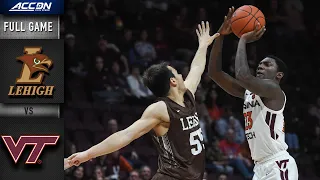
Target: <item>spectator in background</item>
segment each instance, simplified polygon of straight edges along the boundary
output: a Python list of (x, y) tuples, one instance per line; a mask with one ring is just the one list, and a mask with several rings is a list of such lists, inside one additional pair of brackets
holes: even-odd
[[(188, 28), (184, 26), (184, 25), (180, 16), (176, 16), (173, 21), (173, 26), (171, 30), (170, 31), (170, 46), (174, 49), (176, 49), (176, 53), (180, 55), (182, 57), (179, 59), (185, 62), (189, 62), (194, 54), (195, 53), (191, 50), (194, 43), (190, 39), (193, 35), (194, 34), (190, 34), (190, 32)], [(188, 39), (188, 41), (184, 41), (187, 39)]]
[(98, 12), (96, 8), (96, 5), (95, 5), (93, 0), (88, 0), (86, 3), (85, 8), (84, 6), (83, 16), (81, 21), (84, 26), (85, 27), (89, 28), (92, 27), (96, 27), (94, 26), (96, 22), (96, 21), (98, 18)]
[(97, 26), (101, 27), (100, 28), (108, 31), (114, 28), (114, 23), (116, 18), (117, 12), (115, 11), (116, 5), (116, 1), (112, 0), (104, 0), (100, 1), (96, 1), (98, 14), (99, 14), (99, 23), (97, 23)]
[(235, 134), (235, 143), (240, 144), (242, 144), (245, 140), (245, 133), (243, 128), (241, 125), (239, 120), (234, 117), (233, 112), (231, 107), (226, 107), (224, 112), (224, 116), (218, 120), (216, 122), (215, 129), (218, 134), (220, 138), (225, 138), (227, 133), (227, 132), (230, 128), (234, 130)]
[(98, 50), (97, 54), (102, 57), (105, 61), (105, 67), (109, 70), (111, 70), (114, 62), (117, 62), (120, 67), (120, 71), (122, 75), (126, 75), (130, 72), (129, 71), (128, 61), (126, 57), (122, 55), (118, 47), (114, 44), (108, 43), (108, 42), (102, 34), (98, 43)]
[(84, 171), (84, 170), (83, 166), (79, 166), (75, 168), (74, 169), (74, 170), (72, 174), (72, 177), (68, 177), (70, 178), (67, 180), (85, 180)]
[(203, 177), (203, 180), (207, 180), (208, 178), (208, 174), (205, 170)]
[(153, 63), (153, 62), (157, 57), (157, 55), (154, 47), (148, 40), (148, 34), (147, 30), (142, 30), (140, 35), (140, 39), (135, 45), (135, 49), (138, 54), (138, 63), (146, 67)]
[(109, 72), (108, 77), (108, 81), (113, 88), (114, 92), (118, 94), (119, 97), (124, 96), (131, 96), (131, 93), (130, 93), (128, 84), (126, 78), (122, 75), (120, 71), (120, 67), (118, 63), (119, 62), (114, 61), (112, 64), (112, 68)]
[(234, 142), (235, 136), (234, 131), (231, 129), (229, 129), (225, 140), (221, 140), (219, 145), (221, 149), (225, 156), (226, 156), (229, 158), (228, 163), (230, 165), (237, 169), (246, 179), (252, 179), (253, 175), (252, 168), (253, 164), (252, 164), (251, 160), (248, 159), (242, 156), (240, 152), (240, 145)]
[(98, 166), (95, 166), (93, 178), (90, 180), (109, 180), (105, 177), (102, 167)]
[(298, 154), (300, 149), (300, 145), (297, 133), (299, 132), (300, 124), (298, 116), (299, 111), (294, 107), (289, 107), (289, 113), (287, 113), (288, 115), (286, 116), (285, 125), (283, 128), (283, 130), (285, 133), (285, 140), (288, 146), (288, 152), (294, 157), (296, 157)]
[(154, 43), (153, 43), (156, 50), (157, 55), (157, 59), (160, 61), (168, 60), (170, 57), (170, 52), (169, 45), (165, 36), (163, 29), (159, 27), (157, 27), (156, 30), (156, 35)]
[(106, 69), (104, 66), (104, 59), (100, 56), (96, 56), (95, 59), (95, 65), (93, 69), (89, 72), (88, 81), (92, 91), (103, 91), (110, 90), (111, 88), (111, 86), (108, 81), (108, 74)]
[(120, 179), (120, 175), (122, 175), (122, 173), (130, 173), (133, 169), (129, 162), (118, 152), (120, 151), (116, 151), (107, 156), (107, 168), (106, 170), (108, 178), (112, 180), (116, 180)]
[(229, 165), (228, 158), (228, 157), (224, 155), (219, 146), (219, 141), (215, 138), (206, 148), (206, 160), (207, 158), (206, 168), (209, 170), (213, 170), (218, 173), (225, 173), (230, 175), (233, 174), (233, 167)]
[(141, 75), (139, 66), (137, 66), (133, 65), (132, 67), (131, 74), (127, 77), (127, 81), (129, 85), (131, 92), (134, 96), (140, 99), (147, 98), (153, 95), (151, 91), (143, 84), (142, 77)]
[(84, 54), (79, 50), (79, 47), (76, 47), (76, 36), (73, 34), (68, 34), (65, 36), (66, 52), (66, 59), (68, 59), (67, 64), (67, 69), (70, 71), (74, 74), (76, 74), (80, 73), (83, 69)]
[(128, 180), (141, 180), (139, 174), (139, 172), (135, 170), (133, 170), (132, 172), (131, 170)]
[(129, 58), (129, 54), (130, 50), (134, 47), (134, 44), (133, 33), (131, 29), (126, 29), (125, 31), (124, 29), (124, 34), (121, 38), (119, 42), (119, 47), (124, 55), (128, 58)]
[(158, 27), (157, 26), (156, 31), (155, 39), (154, 44), (153, 42), (156, 51), (157, 57), (158, 60), (161, 61), (167, 60), (171, 57), (170, 56), (169, 46), (164, 36), (164, 33), (162, 28)]
[(116, 119), (110, 119), (108, 122), (108, 127), (107, 132), (108, 130), (108, 136), (109, 136), (114, 133), (115, 133), (119, 130), (118, 127), (118, 123)]
[(217, 93), (215, 90), (216, 89), (211, 88), (207, 93), (206, 99), (206, 103), (208, 110), (210, 116), (213, 121), (219, 120), (221, 118), (222, 114), (223, 113), (221, 108), (218, 106), (217, 101), (218, 94)]
[(224, 173), (219, 173), (221, 174), (218, 174), (217, 180), (228, 180), (228, 175)]
[[(204, 94), (203, 89), (199, 86), (195, 94), (195, 97), (197, 105), (197, 111), (199, 119), (200, 126), (202, 130), (203, 134), (204, 142), (207, 143), (209, 142), (208, 136), (209, 137), (211, 137), (211, 131), (209, 131), (211, 126), (212, 121), (210, 117), (207, 109), (205, 104), (204, 103), (205, 98)], [(209, 133), (209, 136), (208, 135)]]
[(152, 176), (151, 172), (151, 168), (148, 166), (146, 165), (142, 167), (140, 171), (140, 176), (141, 180), (151, 180), (152, 177), (151, 174)]

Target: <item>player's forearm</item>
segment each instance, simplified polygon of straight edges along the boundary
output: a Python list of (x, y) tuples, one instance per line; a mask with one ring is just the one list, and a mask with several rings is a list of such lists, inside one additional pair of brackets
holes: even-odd
[(191, 65), (190, 69), (195, 68), (199, 68), (203, 72), (205, 68), (206, 62), (207, 46), (203, 47), (199, 47), (197, 51), (191, 64)]
[(220, 36), (216, 38), (211, 50), (210, 55), (210, 59), (208, 68), (208, 72), (210, 77), (214, 78), (215, 74), (222, 71), (222, 53), (223, 39), (224, 39), (223, 35), (220, 35)]
[(124, 131), (119, 131), (113, 134), (100, 143), (94, 146), (87, 150), (88, 155), (90, 158), (90, 159), (94, 158), (107, 154), (111, 153), (120, 149), (125, 146), (129, 144), (133, 139), (126, 135), (125, 131), (123, 130)]
[(247, 60), (246, 45), (246, 41), (241, 38), (240, 39), (238, 45), (235, 61), (235, 70), (236, 78), (240, 80), (245, 80), (251, 77), (252, 76), (250, 70)]

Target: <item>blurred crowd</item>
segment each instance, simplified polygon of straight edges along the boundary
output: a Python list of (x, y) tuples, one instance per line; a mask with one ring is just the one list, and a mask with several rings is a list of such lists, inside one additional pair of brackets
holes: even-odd
[[(316, 64), (319, 59), (317, 52), (320, 44), (316, 42), (320, 37), (320, 21), (314, 18), (311, 1), (293, 0), (270, 0), (266, 1), (244, 0), (135, 0), (66, 0), (65, 14), (60, 23), (61, 37), (65, 38), (67, 101), (62, 109), (66, 127), (65, 138), (66, 142), (65, 153), (66, 157), (75, 152), (85, 150), (121, 129), (125, 128), (138, 119), (146, 106), (153, 102), (155, 98), (150, 90), (143, 85), (141, 76), (144, 70), (152, 64), (167, 61), (185, 77), (188, 73), (189, 67), (198, 45), (195, 29), (198, 23), (206, 20), (210, 22), (212, 33), (218, 30), (230, 6), (237, 8), (245, 4), (256, 5), (265, 14), (267, 31), (262, 39), (255, 43), (248, 45), (248, 60), (253, 74), (259, 61), (271, 53), (285, 61), (289, 69), (289, 77), (282, 87), (287, 96), (285, 115), (286, 141), (289, 147), (288, 151), (297, 161), (301, 179), (316, 179), (320, 177), (320, 156), (320, 89), (317, 85), (317, 76), (320, 72), (320, 68)], [(253, 165), (244, 132), (244, 124), (242, 112), (242, 100), (230, 96), (219, 87), (204, 73), (196, 95), (201, 126), (203, 130), (206, 146), (206, 179), (243, 179), (251, 177)], [(157, 155), (149, 135), (145, 135), (119, 151), (92, 160), (78, 167), (73, 167), (65, 172), (66, 180), (150, 180), (157, 168)], [(225, 40), (223, 52), (223, 70), (234, 75), (234, 61), (238, 38), (230, 34)]]

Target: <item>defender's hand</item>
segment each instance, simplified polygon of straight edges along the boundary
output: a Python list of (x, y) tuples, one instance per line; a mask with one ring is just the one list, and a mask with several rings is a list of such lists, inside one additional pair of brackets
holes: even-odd
[(220, 35), (221, 34), (217, 33), (212, 36), (210, 36), (210, 29), (209, 22), (206, 22), (206, 25), (202, 20), (201, 26), (199, 23), (198, 28), (197, 30), (196, 28), (196, 32), (198, 37), (199, 45), (199, 47), (207, 47), (212, 43), (214, 39)]
[(64, 158), (64, 170), (65, 170), (71, 167), (71, 164), (70, 166), (69, 162), (67, 158)]
[(88, 153), (85, 151), (82, 152), (73, 154), (69, 157), (67, 158), (70, 165), (71, 166), (78, 166), (84, 162), (88, 161), (90, 159)]

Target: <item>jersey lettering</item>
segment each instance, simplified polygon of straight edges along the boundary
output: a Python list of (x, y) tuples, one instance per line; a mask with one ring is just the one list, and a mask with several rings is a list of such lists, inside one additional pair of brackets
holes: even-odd
[(191, 129), (199, 125), (199, 119), (197, 114), (196, 112), (193, 116), (189, 116), (185, 118), (180, 118), (181, 123), (183, 130), (183, 131)]
[(250, 130), (251, 129), (253, 125), (253, 121), (251, 117), (252, 115), (252, 111), (250, 111), (245, 113), (244, 112), (245, 126), (245, 130)]
[(252, 101), (250, 102), (245, 102), (243, 105), (243, 109), (245, 110), (249, 108), (254, 108), (252, 107), (260, 106), (260, 105), (258, 101)]
[(245, 134), (247, 139), (248, 140), (252, 140), (250, 139), (256, 138), (255, 133), (256, 132), (250, 132)]
[(204, 138), (203, 137), (201, 128), (199, 128), (199, 129), (190, 133), (190, 139), (189, 137), (190, 145), (191, 146), (197, 146), (191, 149), (191, 153), (194, 155), (197, 155), (201, 153), (203, 149), (205, 149), (204, 143), (203, 142)]

